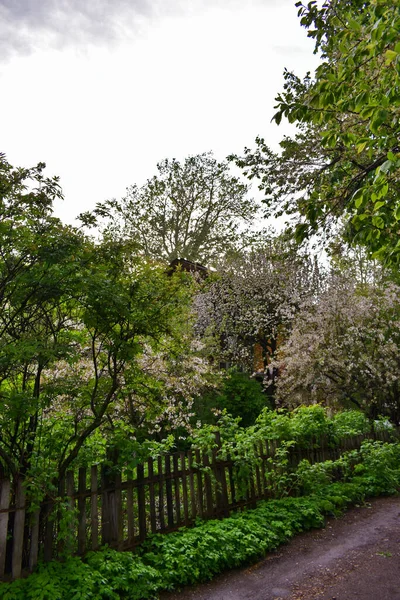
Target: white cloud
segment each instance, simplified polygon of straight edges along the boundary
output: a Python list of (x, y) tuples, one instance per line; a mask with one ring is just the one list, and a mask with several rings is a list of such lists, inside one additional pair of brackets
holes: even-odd
[[(282, 86), (282, 70), (286, 67), (302, 74), (315, 64), (311, 42), (300, 28), (292, 1), (270, 2), (222, 0), (217, 4), (204, 0), (176, 4), (169, 14), (149, 17), (137, 29), (128, 19), (124, 35), (116, 42), (111, 43), (106, 35), (96, 38), (96, 44), (65, 44), (54, 50), (47, 46), (25, 55), (13, 55), (0, 69), (0, 84), (3, 90), (1, 124), (3, 149), (12, 163), (26, 166), (44, 160), (48, 166), (48, 173), (60, 174), (66, 200), (57, 213), (70, 222), (76, 214), (94, 206), (95, 202), (123, 194), (125, 187), (135, 182), (140, 184), (154, 173), (156, 162), (166, 157), (181, 157), (213, 149), (219, 159), (232, 152), (239, 152), (260, 133), (275, 146), (285, 130), (270, 124), (275, 96)], [(122, 10), (114, 16), (121, 23)], [(122, 7), (124, 1), (112, 5)]]

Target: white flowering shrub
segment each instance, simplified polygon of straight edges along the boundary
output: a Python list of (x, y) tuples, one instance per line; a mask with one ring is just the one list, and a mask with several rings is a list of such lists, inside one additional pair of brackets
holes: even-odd
[(352, 279), (343, 275), (333, 275), (326, 288), (317, 301), (307, 301), (299, 313), (289, 339), (280, 349), (279, 360), (281, 374), (278, 384), (277, 396), (280, 403), (289, 406), (318, 402), (331, 406), (358, 407), (373, 419), (382, 413), (398, 424), (400, 420), (400, 287), (392, 282), (359, 285)]

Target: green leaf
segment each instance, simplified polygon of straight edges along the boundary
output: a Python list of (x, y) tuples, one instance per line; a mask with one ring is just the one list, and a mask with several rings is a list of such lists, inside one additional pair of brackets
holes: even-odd
[(379, 128), (388, 118), (389, 114), (387, 110), (383, 109), (378, 109), (378, 110), (374, 112), (373, 118), (370, 124), (370, 129), (372, 133), (377, 134), (378, 134)]
[(392, 50), (387, 50), (385, 53), (385, 65), (387, 66), (394, 60), (395, 60), (398, 55), (398, 53)]
[(354, 31), (357, 32), (358, 32), (361, 30), (361, 26), (360, 22), (353, 19), (349, 19), (348, 24), (349, 28)]
[(368, 143), (368, 141), (364, 141), (364, 142), (357, 144), (356, 149), (357, 147), (357, 153), (360, 154), (366, 147)]
[(390, 160), (386, 160), (380, 167), (380, 171), (386, 174), (389, 170), (392, 165), (392, 161)]
[(358, 208), (362, 205), (364, 197), (364, 190), (361, 188), (355, 192), (352, 197), (352, 201), (354, 201), (356, 208)]
[(363, 119), (367, 119), (371, 117), (374, 113), (376, 110), (376, 105), (367, 105), (365, 108), (360, 111), (360, 115)]
[(372, 224), (379, 229), (383, 229), (385, 224), (383, 218), (379, 216), (374, 216), (372, 219)]

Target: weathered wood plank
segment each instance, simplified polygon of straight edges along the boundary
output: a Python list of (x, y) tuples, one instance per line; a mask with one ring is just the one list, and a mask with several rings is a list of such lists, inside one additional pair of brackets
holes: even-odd
[(122, 492), (121, 485), (122, 479), (121, 472), (117, 472), (115, 475), (115, 481), (114, 504), (114, 512), (113, 519), (115, 522), (115, 534), (117, 549), (122, 551), (124, 542), (123, 529), (122, 500)]
[(193, 455), (190, 449), (187, 454), (188, 461), (189, 481), (190, 496), (191, 512), (191, 519), (194, 520), (196, 519), (197, 513), (196, 499), (194, 478)]
[(86, 500), (85, 495), (86, 489), (86, 468), (80, 466), (78, 476), (78, 554), (83, 554), (86, 550)]
[(137, 480), (138, 488), (137, 486), (138, 504), (138, 514), (139, 536), (140, 541), (143, 541), (146, 537), (147, 530), (146, 523), (146, 503), (144, 481), (144, 464), (137, 464)]
[(231, 505), (235, 505), (236, 503), (236, 489), (234, 475), (233, 469), (233, 465), (232, 461), (229, 461), (228, 470), (228, 474), (230, 491), (231, 501), (230, 500)]
[(135, 522), (134, 511), (133, 488), (133, 475), (131, 471), (128, 471), (127, 476), (127, 485), (128, 483), (127, 492), (127, 499), (126, 503), (127, 517), (127, 522), (128, 548), (133, 548), (135, 540)]
[(179, 456), (176, 452), (173, 455), (173, 469), (174, 477), (175, 499), (175, 505), (176, 525), (179, 526), (182, 524), (181, 512), (180, 489), (179, 465)]
[(29, 570), (33, 571), (37, 565), (38, 561), (39, 539), (40, 510), (36, 510), (32, 515), (31, 519), (30, 538), (29, 566)]
[[(75, 505), (76, 503), (74, 497), (75, 491), (75, 487), (74, 472), (70, 470), (66, 474), (66, 494), (68, 499), (68, 503), (71, 511), (75, 511)], [(66, 548), (70, 554), (76, 551), (75, 543), (75, 531), (68, 530), (67, 535), (67, 539), (60, 540), (63, 544), (64, 548)]]
[(161, 455), (158, 458), (158, 507), (159, 521), (161, 530), (165, 530), (164, 502), (164, 483), (165, 479), (163, 473), (163, 461)]
[(154, 462), (152, 458), (149, 458), (147, 462), (148, 466), (149, 490), (150, 517), (150, 525), (152, 533), (154, 533), (157, 531), (156, 512), (155, 498), (154, 477)]
[(210, 461), (207, 453), (204, 453), (203, 456), (204, 480), (205, 491), (206, 505), (206, 514), (208, 517), (212, 517), (214, 513), (211, 478), (210, 473)]
[(261, 486), (262, 490), (261, 493), (263, 498), (267, 497), (266, 482), (266, 457), (264, 453), (264, 450), (262, 442), (259, 442), (258, 451), (260, 458), (261, 482)]
[(187, 479), (186, 464), (186, 456), (184, 452), (180, 452), (180, 465), (182, 476), (182, 489), (183, 503), (184, 521), (185, 525), (190, 525), (189, 514), (188, 491)]
[(171, 459), (170, 455), (165, 455), (165, 474), (167, 509), (167, 518), (168, 528), (173, 528), (174, 526), (173, 500), (172, 491), (171, 466)]
[(99, 546), (99, 526), (98, 503), (98, 469), (96, 464), (91, 467), (91, 483), (90, 490), (91, 488), (90, 507), (91, 529), (91, 544), (92, 550), (97, 550)]
[(47, 497), (44, 504), (43, 509), (43, 520), (45, 524), (43, 555), (44, 561), (48, 562), (52, 560), (54, 552), (54, 520), (53, 518), (54, 504), (53, 500), (49, 497)]
[(5, 571), (6, 556), (7, 544), (7, 538), (9, 514), (7, 511), (10, 504), (10, 479), (3, 479), (0, 483), (0, 511), (5, 511), (0, 513), (0, 578), (4, 577)]
[(197, 481), (197, 493), (199, 510), (199, 514), (202, 519), (205, 513), (204, 508), (203, 482), (202, 480), (201, 463), (202, 465), (200, 452), (197, 448), (195, 451), (195, 456), (197, 467), (196, 479)]
[(108, 482), (107, 471), (105, 465), (101, 465), (101, 483), (102, 497), (101, 504), (101, 533), (102, 545), (111, 543), (110, 519), (109, 499), (107, 487)]
[[(256, 498), (261, 499), (263, 494), (260, 471), (260, 466), (257, 462), (255, 466), (256, 486)], [(258, 449), (257, 445), (255, 443), (254, 447), (254, 451), (256, 456), (259, 456)]]
[(12, 575), (13, 579), (17, 579), (21, 576), (22, 568), (22, 561), (24, 545), (25, 512), (26, 511), (25, 504), (25, 490), (23, 484), (23, 479), (19, 477), (16, 484), (15, 499), (15, 510), (13, 534), (12, 568)]

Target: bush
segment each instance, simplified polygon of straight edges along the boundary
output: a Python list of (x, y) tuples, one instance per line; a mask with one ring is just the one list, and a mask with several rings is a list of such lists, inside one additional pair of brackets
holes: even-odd
[(197, 418), (206, 423), (215, 423), (217, 419), (214, 414), (213, 410), (221, 411), (225, 410), (235, 418), (241, 417), (240, 423), (243, 428), (252, 425), (262, 410), (269, 402), (266, 394), (262, 392), (262, 388), (261, 384), (244, 373), (232, 370), (224, 381), (221, 390), (207, 394), (195, 400), (194, 411)]
[[(360, 449), (347, 452), (337, 460), (312, 465), (303, 460), (293, 475), (297, 480), (297, 488), (310, 493), (299, 497), (285, 497), (280, 499), (260, 502), (256, 509), (239, 512), (223, 520), (201, 522), (195, 527), (166, 535), (157, 534), (149, 538), (136, 553), (121, 553), (107, 548), (95, 553), (90, 551), (84, 559), (73, 557), (62, 563), (55, 562), (39, 565), (37, 571), (27, 579), (0, 585), (0, 600), (150, 600), (158, 597), (158, 592), (207, 580), (221, 571), (255, 561), (300, 531), (314, 527), (322, 527), (326, 514), (337, 514), (351, 504), (362, 502), (366, 497), (394, 493), (400, 485), (400, 445), (365, 440)], [(344, 482), (331, 482), (338, 471), (345, 477)], [(294, 484), (291, 476), (289, 483)]]
[(355, 410), (339, 411), (333, 418), (333, 425), (335, 433), (338, 438), (342, 438), (350, 436), (357, 435), (364, 433), (369, 433), (371, 430), (371, 423), (363, 412)]

